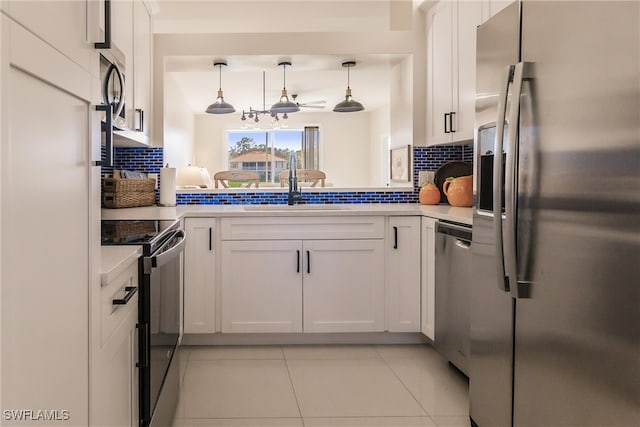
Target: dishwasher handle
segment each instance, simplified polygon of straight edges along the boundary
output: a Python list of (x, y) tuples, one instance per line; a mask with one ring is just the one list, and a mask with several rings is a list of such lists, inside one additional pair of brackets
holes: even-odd
[(458, 242), (465, 245), (465, 247), (469, 247), (472, 240), (472, 231), (471, 227), (439, 221), (436, 224), (436, 233), (438, 233), (452, 236), (456, 238)]

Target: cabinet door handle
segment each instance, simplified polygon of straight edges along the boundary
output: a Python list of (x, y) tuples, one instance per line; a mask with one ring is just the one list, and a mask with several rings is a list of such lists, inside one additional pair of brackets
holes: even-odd
[(212, 251), (212, 227), (209, 227), (209, 231), (208, 240), (209, 251)]
[(307, 250), (306, 252), (307, 256), (307, 274), (310, 274), (310, 251)]
[(135, 130), (135, 131), (142, 132), (144, 131), (144, 113), (142, 109), (135, 109), (135, 112), (139, 114), (139, 120), (138, 125)]
[(397, 226), (393, 226), (394, 234), (394, 244), (393, 249), (398, 249), (398, 228)]
[(296, 250), (297, 256), (297, 267), (296, 272), (299, 273), (300, 273), (300, 250)]
[(449, 128), (451, 133), (455, 133), (456, 131), (453, 126), (453, 116), (457, 113), (453, 112), (450, 112), (449, 115)]
[(126, 292), (124, 297), (120, 299), (113, 299), (112, 302), (113, 305), (126, 305), (136, 292), (137, 292), (138, 288), (134, 286), (128, 286), (124, 288)]
[(113, 106), (110, 104), (103, 104), (94, 106), (96, 110), (105, 112), (106, 117), (105, 120), (105, 128), (106, 141), (105, 139), (106, 151), (105, 162), (100, 164), (102, 166), (113, 167), (114, 165), (113, 135), (113, 127), (112, 123), (113, 115)]
[(111, 0), (104, 0), (104, 42), (98, 42), (94, 43), (94, 49), (111, 49), (111, 15), (110, 4)]
[(447, 129), (447, 125), (448, 121), (447, 119), (449, 115), (449, 113), (445, 113), (444, 116), (444, 133), (449, 133), (451, 132)]

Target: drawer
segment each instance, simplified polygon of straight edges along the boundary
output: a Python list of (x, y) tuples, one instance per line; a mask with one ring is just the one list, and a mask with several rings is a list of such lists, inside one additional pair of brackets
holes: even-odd
[(239, 217), (221, 218), (221, 240), (276, 240), (307, 239), (371, 239), (384, 238), (384, 216), (357, 216), (341, 217), (322, 216), (318, 217)]
[(136, 260), (113, 280), (101, 288), (101, 345), (104, 345), (118, 328), (126, 319), (131, 311), (135, 310), (137, 318), (138, 304), (138, 295), (136, 291), (126, 304), (113, 304), (114, 299), (124, 299), (126, 294), (128, 293), (127, 288), (133, 287), (138, 288), (138, 262)]

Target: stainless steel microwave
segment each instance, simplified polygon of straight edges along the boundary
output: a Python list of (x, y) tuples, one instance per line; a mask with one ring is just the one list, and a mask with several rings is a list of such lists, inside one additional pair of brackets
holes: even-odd
[(126, 129), (127, 125), (125, 104), (126, 100), (126, 95), (125, 72), (124, 61), (120, 56), (117, 50), (112, 49), (107, 52), (100, 53), (100, 70), (102, 90), (102, 100), (104, 104), (111, 105), (112, 109), (112, 124), (115, 129)]

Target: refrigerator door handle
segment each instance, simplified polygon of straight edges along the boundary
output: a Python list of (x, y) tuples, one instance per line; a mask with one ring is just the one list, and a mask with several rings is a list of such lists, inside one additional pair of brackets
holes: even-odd
[(504, 138), (504, 128), (506, 112), (508, 89), (513, 77), (514, 66), (511, 65), (505, 68), (499, 96), (494, 151), (493, 178), (493, 229), (496, 255), (495, 253), (498, 282), (498, 288), (509, 293), (509, 284), (505, 274), (502, 229), (502, 193), (503, 171), (503, 157), (502, 157)]
[(507, 117), (508, 128), (507, 139), (505, 185), (505, 226), (503, 244), (505, 271), (508, 279), (510, 292), (514, 298), (528, 298), (528, 284), (524, 282), (518, 283), (518, 277), (516, 233), (517, 221), (516, 215), (517, 209), (516, 193), (517, 189), (517, 172), (516, 174), (518, 151), (518, 145), (517, 141), (519, 125), (520, 103), (522, 94), (523, 80), (530, 78), (531, 63), (521, 62), (514, 67), (512, 99)]

